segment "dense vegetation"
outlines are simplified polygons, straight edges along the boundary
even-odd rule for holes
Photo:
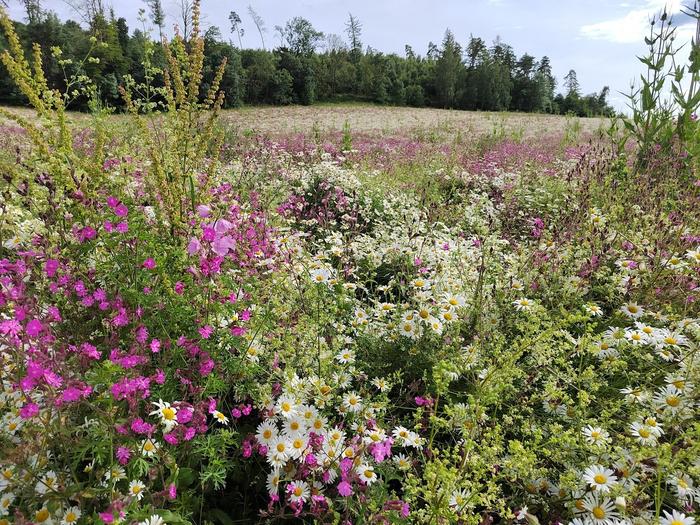
[[[381,104],[478,110],[540,112],[588,116],[613,114],[606,100],[608,88],[589,95],[582,95],[573,69],[564,80],[564,94],[555,94],[557,84],[547,55],[538,60],[526,53],[518,58],[511,46],[498,39],[489,46],[482,38],[470,36],[465,47],[448,29],[441,45],[429,44],[426,56],[421,56],[406,45],[405,57],[379,52],[361,43],[361,23],[352,15],[347,23],[348,42],[337,35],[324,35],[303,18],[296,17],[277,29],[281,45],[273,50],[240,48],[241,17],[232,11],[230,33],[234,38],[226,41],[220,27],[210,26],[204,35],[205,66],[203,74],[205,84],[212,81],[216,67],[225,58],[227,62],[220,86],[225,96],[224,107],[235,107],[245,104],[311,104],[318,101],[361,101]],[[63,22],[53,13],[42,9],[39,0],[27,0],[27,22],[14,24],[24,49],[29,50],[33,42],[42,42],[46,50],[55,49],[44,56],[43,63],[49,85],[64,90],[70,77],[85,74],[93,80],[102,102],[117,108],[124,107],[118,88],[128,74],[139,82],[144,78],[143,58],[152,50],[152,66],[162,70],[165,65],[162,45],[141,29],[130,31],[125,19],[99,10],[92,12],[83,26],[70,20]],[[26,99],[9,78],[3,76],[0,80],[0,104],[26,104]],[[163,35],[163,17],[161,3],[150,1],[151,22],[159,28],[158,35]],[[80,98],[72,102],[72,108],[86,109],[87,99]],[[156,75],[153,82],[162,85],[162,76]]]
[[[163,44],[164,66],[158,74],[145,52],[143,81],[127,81],[120,90],[126,115],[114,116],[103,110],[96,85],[81,77],[63,94],[49,87],[40,45],[28,56],[2,8],[0,22],[9,47],[0,56],[3,67],[33,107],[32,113],[0,108],[0,464],[0,525],[207,525],[309,523],[341,525],[695,525],[700,506],[700,125],[700,45],[694,41],[689,64],[679,64],[670,23],[663,15],[652,28],[643,83],[630,100],[632,115],[614,120],[607,131],[582,137],[570,116],[563,136],[542,128],[537,136],[407,129],[392,136],[313,131],[298,137],[235,134],[219,118],[224,67],[216,67],[212,82],[201,85],[207,65],[195,1],[189,38]],[[65,104],[77,98],[87,100],[89,115],[69,114]],[[151,84],[156,73],[165,79],[161,88]]]

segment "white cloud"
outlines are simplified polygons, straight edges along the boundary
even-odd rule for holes
[[[646,0],[642,5],[631,10],[624,16],[592,24],[582,26],[580,30],[581,35],[589,39],[604,40],[616,43],[640,43],[649,32],[649,22],[651,18],[665,8],[671,14],[678,13],[682,7],[681,0]],[[688,32],[686,26],[681,26],[678,38],[684,38]]]

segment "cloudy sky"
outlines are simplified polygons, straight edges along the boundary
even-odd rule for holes
[[[307,18],[321,31],[344,35],[344,24],[350,11],[363,25],[363,43],[381,51],[403,54],[405,45],[410,44],[417,53],[425,54],[429,41],[440,42],[446,28],[450,28],[461,43],[465,44],[471,34],[491,41],[498,36],[513,47],[518,56],[526,52],[537,57],[549,55],[559,84],[569,69],[576,69],[583,93],[599,91],[604,84],[611,87],[611,102],[619,109],[624,108],[624,98],[618,92],[628,92],[630,83],[642,70],[635,56],[645,53],[643,38],[647,32],[649,18],[666,6],[679,26],[679,41],[689,41],[695,30],[691,20],[680,13],[681,6],[694,0],[418,0],[251,0],[201,0],[205,25],[217,25],[226,39],[231,37],[227,14],[233,9],[241,15],[245,32],[243,44],[247,47],[261,47],[260,38],[247,12],[248,4],[264,19],[267,31],[264,35],[268,47],[279,43],[274,31],[274,25],[281,25],[297,14]],[[120,16],[125,17],[132,28],[138,27],[137,12],[144,5],[143,0],[102,0]],[[43,0],[44,7],[55,11],[63,18],[79,19],[64,0]],[[168,19],[166,25],[173,26],[179,18],[178,0],[162,0]],[[14,18],[24,18],[21,0],[10,0],[11,14]]]

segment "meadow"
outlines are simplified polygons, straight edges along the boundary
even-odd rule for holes
[[[650,80],[648,100],[632,99],[632,116],[607,119],[347,105],[223,110],[217,83],[201,89],[202,41],[198,35],[166,45],[165,88],[133,83],[122,90],[127,112],[116,115],[95,103],[90,113],[68,113],[63,95],[47,87],[37,54],[26,58],[5,15],[0,13],[9,44],[1,61],[33,109],[0,108],[0,524],[233,524],[237,523],[695,525],[700,497],[700,296],[700,126],[697,118],[698,68],[693,65],[672,107]]]

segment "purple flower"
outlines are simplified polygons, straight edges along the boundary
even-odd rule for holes
[[[152,258],[148,258],[143,262],[142,266],[145,268],[150,270],[155,268],[156,264],[155,260]]]

